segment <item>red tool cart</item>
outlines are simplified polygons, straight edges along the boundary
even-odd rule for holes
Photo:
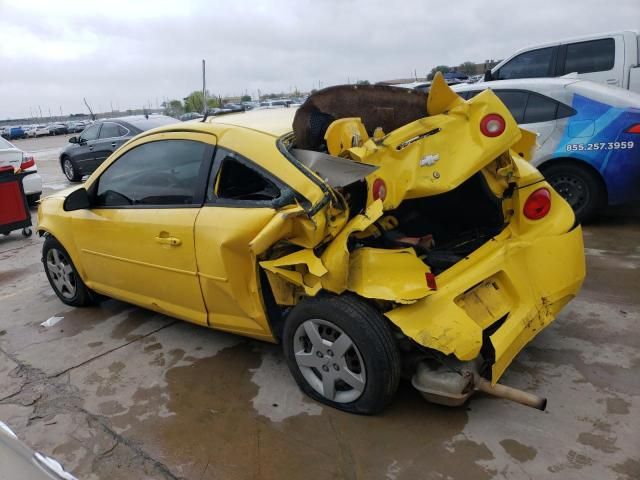
[[[7,170],[0,170],[0,234],[8,235],[15,230],[22,229],[22,235],[28,237],[32,235],[32,227],[31,216],[21,180],[28,174],[22,173],[14,173],[12,168]]]

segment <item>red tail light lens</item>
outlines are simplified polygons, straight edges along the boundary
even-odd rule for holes
[[[374,201],[379,199],[383,201],[385,200],[387,194],[386,185],[382,179],[379,178],[374,181],[372,188],[372,194]]]
[[[640,123],[638,124],[636,124],[630,127],[626,130],[626,133],[631,133],[640,134]]]
[[[24,156],[21,164],[20,167],[21,170],[25,170],[35,165],[35,160],[33,156]]]
[[[524,215],[529,219],[534,220],[540,219],[546,216],[550,210],[551,206],[551,194],[547,188],[540,188],[532,193],[526,200],[523,210]]]
[[[483,135],[490,137],[496,137],[500,135],[505,131],[506,125],[505,120],[500,115],[496,114],[488,114],[481,120],[480,125],[480,129]]]

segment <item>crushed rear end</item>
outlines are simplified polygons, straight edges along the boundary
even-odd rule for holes
[[[462,404],[476,389],[541,408],[544,402],[520,392],[495,384],[520,350],[539,333],[578,292],[585,274],[582,234],[569,205],[553,190],[538,171],[528,163],[536,136],[519,128],[507,109],[490,90],[465,101],[451,91],[438,75],[427,98],[391,90],[336,90],[308,100],[294,120],[295,136],[282,139],[282,151],[317,182],[327,185],[325,200],[301,215],[301,207],[282,216],[253,242],[254,251],[268,279],[276,301],[280,306],[295,305],[303,296],[313,296],[323,291],[339,294],[349,291],[372,301],[396,328],[400,347],[405,354],[404,367],[414,386],[429,400],[450,405]]]

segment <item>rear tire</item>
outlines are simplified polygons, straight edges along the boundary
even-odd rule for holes
[[[598,212],[606,205],[606,193],[605,188],[600,178],[588,169],[577,164],[559,162],[550,164],[546,167],[542,167],[542,171],[546,179],[553,187],[571,206],[579,222],[585,222],[593,219]]]
[[[288,366],[299,387],[311,398],[337,409],[356,414],[374,414],[379,412],[391,402],[397,390],[400,378],[401,363],[396,344],[387,322],[381,313],[363,300],[352,295],[340,295],[305,299],[295,306],[285,320],[283,335],[283,349]]]
[[[77,307],[88,306],[96,303],[96,298],[91,290],[85,285],[72,262],[68,253],[60,243],[53,236],[48,236],[44,242],[42,254],[42,260],[45,272],[51,286],[58,297],[62,302],[68,305]]]
[[[62,168],[63,172],[69,181],[74,182],[79,182],[82,177],[79,172],[74,162],[68,157],[64,157],[62,161]]]
[[[32,207],[36,206],[41,197],[41,193],[36,193],[38,194],[32,194],[26,195],[28,204],[31,208]]]

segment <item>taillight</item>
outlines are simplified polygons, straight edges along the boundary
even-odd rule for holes
[[[387,194],[386,185],[382,179],[378,178],[373,183],[372,190],[372,194],[374,201],[379,199],[383,201],[385,200]]]
[[[626,133],[631,133],[640,134],[640,123],[638,124],[633,125],[626,130]]]
[[[546,188],[540,188],[532,193],[527,199],[524,205],[523,212],[528,219],[535,220],[540,219],[547,215],[551,207],[551,196],[550,191]]]
[[[496,137],[502,134],[506,128],[506,124],[504,118],[497,114],[488,114],[481,120],[480,125],[480,129],[483,135],[490,137]]]
[[[433,290],[437,290],[436,277],[436,275],[430,272],[426,272],[425,275],[426,282],[429,289]]]
[[[33,156],[24,156],[21,164],[20,167],[21,170],[25,170],[35,165],[35,160]]]

